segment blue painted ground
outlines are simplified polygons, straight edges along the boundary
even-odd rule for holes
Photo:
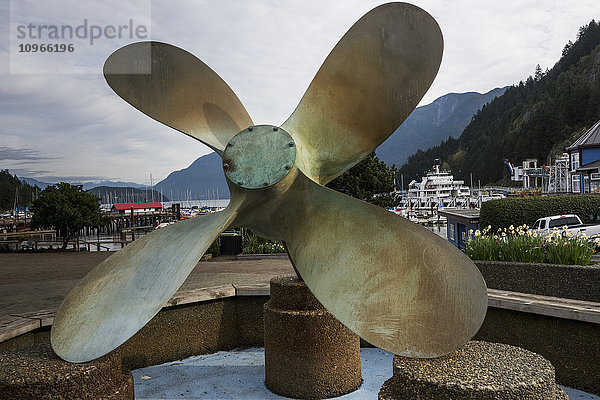
[[[264,348],[248,348],[193,357],[180,361],[134,370],[135,396],[136,400],[195,399],[221,399],[225,400],[242,399],[256,400],[287,399],[270,392],[264,385]],[[363,348],[361,353],[363,384],[357,391],[337,398],[347,400],[377,400],[377,394],[385,380],[392,376],[392,354],[379,349]],[[563,387],[572,400],[600,400],[600,397]]]

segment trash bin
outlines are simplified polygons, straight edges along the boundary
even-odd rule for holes
[[[220,249],[221,255],[236,255],[242,253],[242,236],[238,234],[222,234],[220,237]]]

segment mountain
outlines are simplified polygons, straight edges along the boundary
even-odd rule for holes
[[[161,192],[173,201],[189,198],[194,199],[214,199],[218,196],[221,199],[226,199],[230,197],[222,167],[222,162],[220,157],[217,153],[213,152],[197,159],[188,167],[179,171],[175,171],[168,175],[165,179],[154,186],[155,191]]]
[[[419,107],[411,114],[400,128],[377,149],[377,156],[389,165],[394,164],[399,165],[420,148],[428,148],[451,136],[458,136],[471,119],[474,113],[486,103],[503,93],[506,88],[498,88],[484,94],[474,92],[464,93],[451,93],[439,98],[429,105]],[[163,194],[173,200],[183,200],[187,198],[197,199],[216,198],[218,190],[218,198],[229,198],[229,192],[222,168],[220,156],[214,152],[199,158],[187,168],[173,172],[165,179],[154,186],[155,191],[160,192],[161,188]]]
[[[88,190],[87,191],[101,198],[103,203],[108,204],[113,204],[137,202],[165,202],[170,200],[167,196],[161,196],[160,192],[151,189],[128,187],[99,186]]]
[[[52,183],[48,183],[39,181],[33,178],[28,178],[24,177],[26,178],[19,178],[21,181],[26,183],[32,186],[37,186],[41,189],[45,189],[47,186],[52,185],[54,184]]]
[[[516,165],[528,158],[537,158],[542,165],[561,154],[568,145],[600,119],[600,25],[592,20],[588,25],[581,27],[574,43],[569,42],[563,50],[561,58],[551,69],[544,72],[537,66],[534,75],[507,89],[504,94],[481,108],[459,138],[450,138],[439,145],[413,154],[399,170],[406,182],[415,179],[430,167],[435,158],[442,159],[442,167],[451,169],[456,177],[468,180],[473,174],[473,181],[483,184],[495,183],[506,184],[509,179],[503,165],[504,158]]]
[[[405,163],[409,156],[421,149],[425,150],[442,142],[450,137],[458,137],[470,122],[473,116],[485,104],[504,93],[507,87],[494,89],[484,94],[475,92],[459,93],[450,93],[440,97],[430,104],[416,108],[405,121],[376,151],[376,155],[388,165],[394,164],[399,166]]]
[[[82,185],[84,190],[89,190],[98,187],[119,187],[138,188],[142,188],[145,186],[134,182],[110,181],[95,181],[93,182],[70,182],[71,184],[76,185]],[[24,177],[19,179],[27,183],[32,186],[37,186],[42,189],[43,189],[50,185],[53,185],[59,181],[49,183],[40,181],[34,178]]]
[[[116,188],[120,187],[127,188],[144,188],[145,186],[134,182],[112,181],[107,181],[93,182],[73,183],[82,185],[84,190],[88,190],[99,187],[107,187]]]

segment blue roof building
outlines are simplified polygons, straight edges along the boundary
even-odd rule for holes
[[[575,193],[600,193],[600,120],[570,146],[565,149],[569,153],[570,165],[570,192]]]

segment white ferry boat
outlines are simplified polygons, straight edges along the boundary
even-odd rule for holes
[[[441,170],[439,160],[436,159],[433,168],[424,176],[420,182],[414,180],[409,183],[406,199],[410,206],[415,208],[464,207],[468,207],[471,195],[470,188],[464,184],[463,180],[455,180],[449,171]]]

